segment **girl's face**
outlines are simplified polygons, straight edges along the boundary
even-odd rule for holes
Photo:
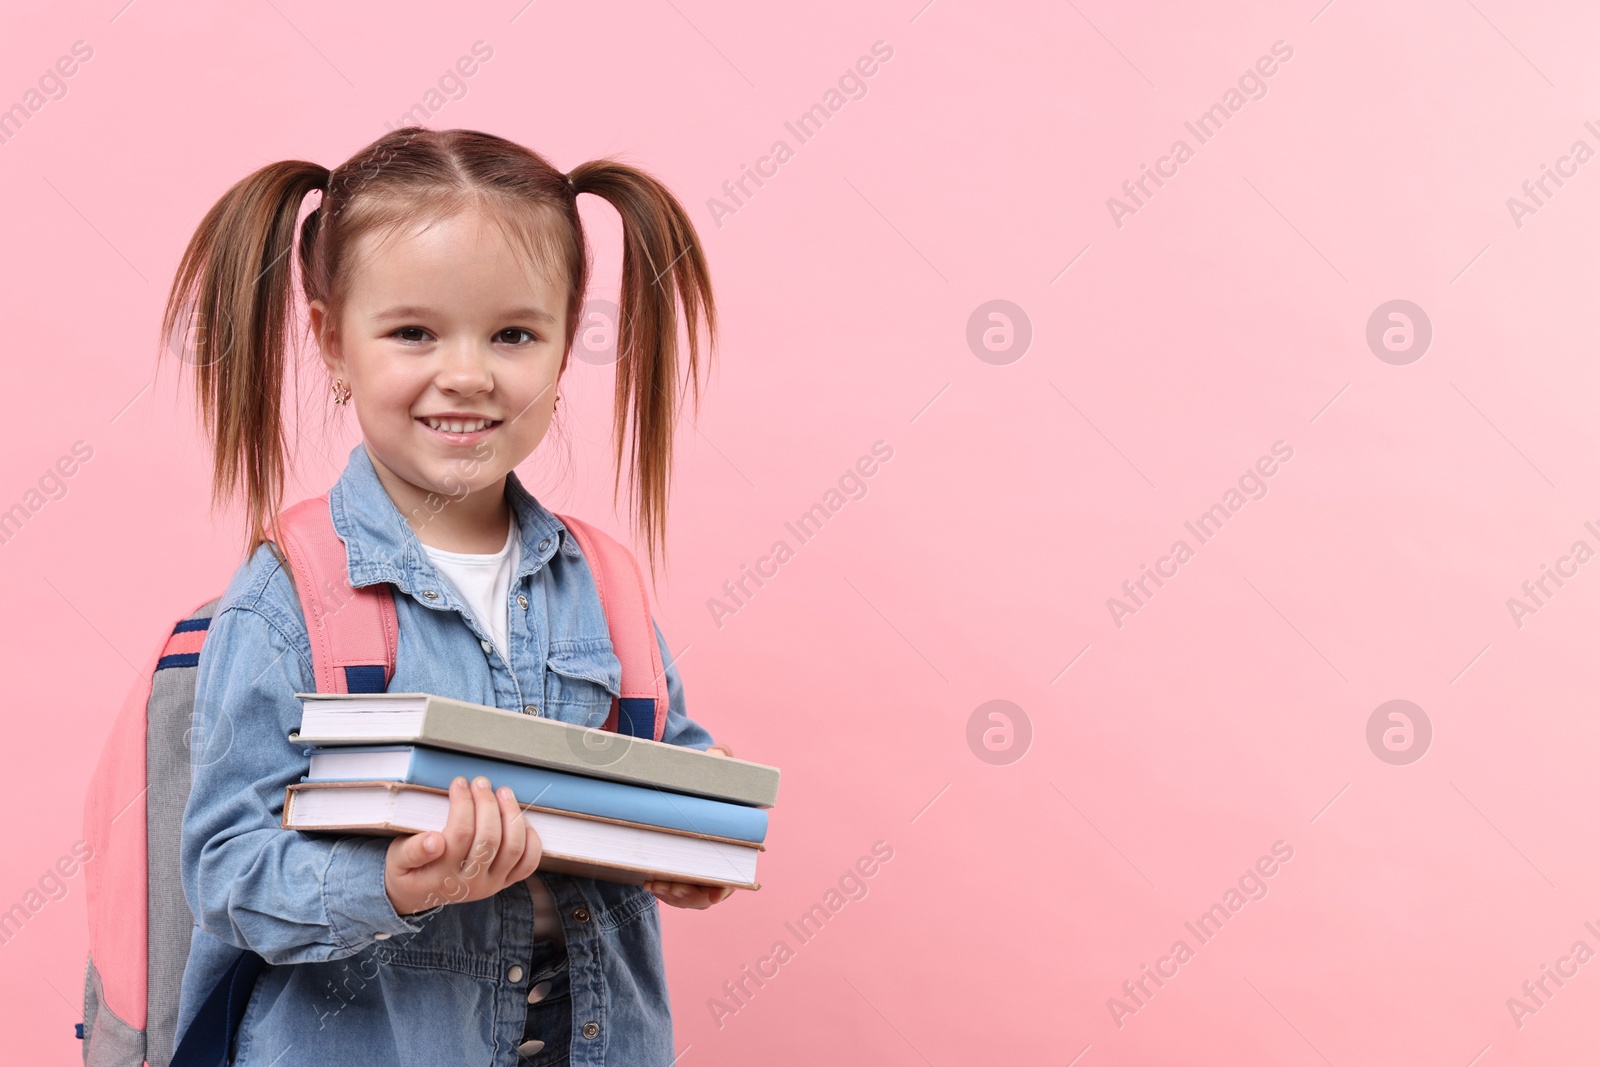
[[[346,382],[375,469],[402,513],[410,516],[432,493],[474,503],[482,490],[494,491],[481,502],[499,515],[504,476],[538,446],[552,418],[565,336],[565,289],[531,273],[513,246],[494,223],[471,211],[391,236],[379,246],[376,234],[363,237],[352,260],[355,272],[340,322],[329,324],[322,300],[311,303],[311,325],[331,375]]]

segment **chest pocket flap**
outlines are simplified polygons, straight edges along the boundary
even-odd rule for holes
[[[610,711],[612,697],[620,695],[621,665],[608,638],[591,638],[579,640],[553,640],[550,646],[545,677],[545,703],[554,717],[591,726],[599,725]]]

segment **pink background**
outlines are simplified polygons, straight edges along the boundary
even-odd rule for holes
[[[0,508],[12,506],[80,439],[94,455],[0,552],[10,612],[1,908],[11,906],[78,840],[86,781],[121,697],[170,622],[222,589],[239,561],[239,516],[208,513],[208,459],[173,359],[155,373],[157,316],[179,254],[201,216],[228,185],[273,159],[340,162],[398,120],[479,39],[495,54],[428,123],[484,129],[525,142],[564,169],[614,152],[660,175],[695,213],[725,326],[717,375],[696,425],[684,424],[659,622],[680,659],[691,712],[740,754],[784,769],[760,889],[701,913],[663,909],[681,1063],[1490,1064],[1571,1063],[1596,1040],[1600,963],[1592,960],[1519,1026],[1506,1002],[1581,939],[1600,952],[1600,869],[1593,838],[1600,561],[1586,564],[1518,627],[1506,603],[1600,521],[1593,328],[1600,161],[1590,161],[1518,226],[1505,202],[1600,121],[1600,17],[1589,6],[1470,3],[988,4],[532,4],[109,3],[9,8],[0,33],[0,107],[16,101],[79,39],[95,54],[0,152],[8,390]],[[16,1063],[75,1063],[86,935],[81,873],[0,950],[0,1023]],[[521,470],[540,499],[622,530],[607,489],[610,369],[574,361],[564,386],[573,461],[551,440]],[[880,439],[894,457],[745,607],[718,626],[706,604]],[[353,418],[332,419],[320,366],[307,366],[299,496],[330,486],[356,437]],[[1368,748],[1368,717],[1393,698],[1421,706],[1434,734],[1421,760],[1391,765]],[[1422,307],[1434,336],[1420,360],[1395,366],[1367,346],[1367,318],[1396,298]],[[1032,345],[1011,363],[981,361],[966,341],[969,316],[996,298],[1021,307]],[[880,39],[894,54],[807,145],[784,130]],[[1205,546],[1184,530],[1280,440],[1294,453]],[[1294,854],[1205,946],[1185,930],[1280,840]],[[878,840],[894,855],[807,945],[787,931]],[[1294,53],[1205,145],[1185,129],[1279,40]],[[781,137],[795,156],[719,228],[706,201]],[[1119,228],[1105,202],[1181,137],[1195,154]],[[1119,628],[1106,603],[1181,537],[1195,554]],[[1182,938],[1195,955],[1119,1026],[1107,1001]],[[794,956],[720,1026],[707,1002],[782,938]],[[601,295],[614,295],[619,231],[608,207],[585,197]],[[968,721],[992,699],[1017,705],[1010,751],[989,763]]]

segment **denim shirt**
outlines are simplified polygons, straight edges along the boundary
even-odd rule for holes
[[[198,663],[191,749],[193,780],[182,823],[181,864],[184,893],[195,921],[180,999],[179,1032],[243,947],[266,959],[241,1021],[232,1062],[239,1065],[473,1065],[515,1067],[528,1006],[534,921],[531,887],[520,881],[487,898],[400,916],[387,898],[384,876],[389,837],[297,833],[280,827],[285,790],[310,769],[305,749],[287,739],[302,715],[295,693],[315,691],[310,646],[299,600],[268,545],[263,545],[236,571],[213,615]],[[521,561],[509,588],[509,663],[503,661],[486,628],[437,570],[377,477],[364,445],[357,444],[329,497],[333,525],[345,543],[352,586],[392,583],[400,632],[391,692],[427,692],[588,726],[603,724],[621,675],[588,563],[563,525],[509,473],[505,492],[520,527]],[[615,1067],[666,1067],[675,1057],[657,901],[644,888],[538,871],[556,902],[570,960],[572,1064]],[[681,681],[656,625],[671,700],[663,741],[705,750],[714,739],[685,713]]]

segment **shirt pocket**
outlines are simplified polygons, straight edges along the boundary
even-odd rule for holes
[[[391,975],[395,981],[417,981],[397,977],[406,971],[443,971],[492,982],[499,977],[498,957],[504,919],[501,902],[494,896],[471,901],[448,901],[440,910],[410,918],[422,929],[372,941],[357,956],[338,961],[341,970],[357,972],[363,979]],[[334,962],[321,965],[333,969]]]
[[[591,638],[575,640],[553,640],[550,645],[545,674],[545,704],[549,717],[593,727],[602,725],[610,711],[613,697],[620,696],[621,665],[608,639]]]
[[[597,927],[603,932],[609,932],[638,922],[641,917],[658,906],[657,897],[640,886],[604,881],[595,881],[595,890],[600,906],[596,916]]]

